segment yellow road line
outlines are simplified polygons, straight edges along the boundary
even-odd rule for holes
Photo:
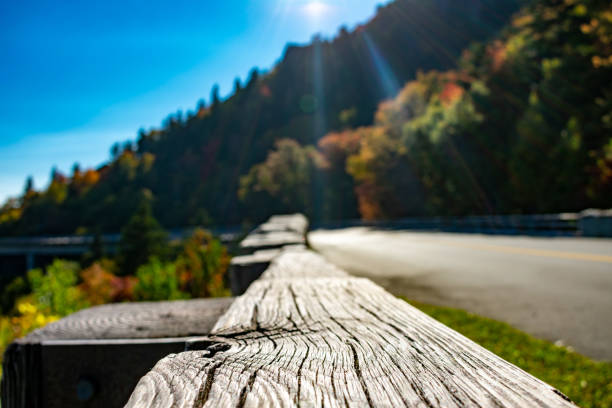
[[[585,253],[557,251],[506,246],[487,244],[475,244],[446,241],[435,241],[446,245],[474,249],[486,250],[490,251],[517,254],[554,258],[577,260],[596,262],[612,263],[612,256]]]

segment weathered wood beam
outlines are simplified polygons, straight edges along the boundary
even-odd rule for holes
[[[170,355],[159,362],[138,384],[128,403],[127,407],[152,407],[333,406],[488,407],[570,407],[575,406],[558,391],[388,293],[368,280],[351,277],[310,251],[289,251],[277,257],[260,279],[252,284],[244,295],[238,298],[216,324],[209,339],[200,350]]]
[[[256,228],[240,243],[239,247],[242,254],[250,254],[256,251],[271,249],[279,249],[289,245],[306,245],[306,235],[308,227],[308,221],[305,216],[297,213],[292,215],[281,215],[272,217],[265,223]]]
[[[309,225],[307,218],[301,214],[295,214],[291,215],[281,215],[273,216],[265,223],[261,225],[254,231],[260,233],[265,232],[291,231],[302,235],[306,233]]]
[[[285,246],[292,245],[304,245],[306,242],[304,233],[302,234],[290,231],[282,231],[280,232],[256,233],[249,234],[239,245],[240,249],[243,254],[248,254],[259,250],[274,249],[279,249]]]
[[[158,360],[169,354],[200,347],[199,336],[208,335],[217,320],[229,307],[234,298],[220,298],[167,302],[150,302],[104,305],[83,310],[46,326],[11,344],[5,353],[3,364],[2,391],[2,404],[3,408],[22,407],[99,407],[122,406],[128,399],[139,378],[152,368]]]

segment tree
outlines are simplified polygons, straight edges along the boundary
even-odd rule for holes
[[[52,202],[56,204],[61,204],[66,199],[68,192],[67,178],[54,166],[51,173],[51,181],[44,195],[48,199]]]
[[[51,170],[50,177],[51,182],[58,180],[61,174],[58,169],[57,166],[53,166]]]
[[[220,103],[220,98],[219,94],[220,90],[218,84],[215,84],[212,89],[211,92],[211,104],[212,108],[216,108]]]
[[[315,181],[315,174],[317,170],[317,164],[322,161],[320,154],[311,146],[302,147],[298,142],[290,139],[282,139],[277,142],[274,150],[269,153],[266,161],[252,167],[248,174],[241,178],[239,195],[243,201],[256,211],[253,215],[253,219],[260,219],[275,213],[304,212],[312,218],[317,218],[315,196],[317,187]]]
[[[111,155],[111,159],[114,160],[118,158],[121,153],[121,147],[119,143],[117,142],[113,144],[110,150]]]
[[[28,177],[26,180],[24,188],[24,196],[27,196],[31,194],[34,190],[34,181],[32,176],[28,176]]]
[[[136,145],[138,153],[143,154],[146,150],[147,152],[148,137],[147,133],[144,128],[140,128],[138,132],[137,137]]]
[[[74,163],[74,164],[72,168],[72,177],[74,178],[78,178],[81,173],[81,169],[79,163]]]
[[[177,270],[188,282],[187,289],[192,297],[224,296],[224,278],[229,264],[230,258],[225,247],[207,231],[200,229],[196,229],[190,238],[185,241],[182,252],[179,256],[177,263]]]
[[[259,78],[259,70],[256,68],[254,68],[250,71],[249,76],[249,77],[247,81],[247,89],[251,89],[257,82]]]
[[[357,200],[355,194],[355,183],[353,178],[346,171],[348,157],[355,154],[359,151],[362,133],[358,130],[346,130],[342,132],[331,132],[319,141],[318,146],[321,153],[325,161],[325,165],[321,170],[324,181],[324,199],[323,218],[327,220],[334,220],[358,218]]]
[[[167,250],[167,235],[158,222],[153,216],[150,199],[145,196],[141,201],[136,211],[129,220],[121,232],[121,238],[119,248],[119,255],[120,273],[123,275],[134,274],[140,266],[146,264],[150,258],[155,256],[163,258],[166,254]]]
[[[134,150],[134,143],[130,140],[128,140],[123,143],[123,151],[126,152],[133,152]]]

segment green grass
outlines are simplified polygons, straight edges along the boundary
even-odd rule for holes
[[[474,315],[462,310],[435,306],[409,301],[415,307],[462,334],[494,353],[560,390],[581,407],[612,408],[612,363],[597,362],[563,347],[557,346],[549,342],[535,338],[504,323]]]

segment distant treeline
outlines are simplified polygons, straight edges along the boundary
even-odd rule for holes
[[[351,32],[343,30],[331,41],[315,38],[310,46],[289,46],[282,61],[269,73],[252,72],[246,85],[237,81],[233,95],[222,102],[215,87],[208,104],[201,102],[194,113],[170,115],[161,129],[140,132],[136,143],[114,146],[112,162],[100,169],[83,171],[76,166],[69,178],[55,171],[48,189],[36,192],[28,181],[23,196],[6,204],[0,214],[0,235],[17,234],[68,233],[93,230],[117,231],[134,210],[138,194],[147,189],[154,195],[155,214],[164,226],[175,226],[237,223],[247,219],[258,221],[273,213],[304,211],[313,219],[378,218],[421,215],[553,212],[612,206],[612,11],[608,0],[539,0],[519,8],[519,0],[399,0],[380,8],[373,20]]]

